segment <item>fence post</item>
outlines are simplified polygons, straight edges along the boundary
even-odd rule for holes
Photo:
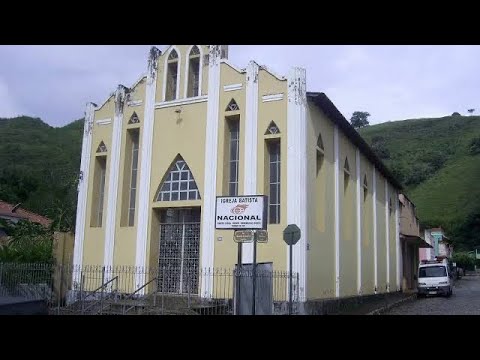
[[[102,279],[101,292],[100,311],[100,315],[103,315],[103,300],[104,296],[105,282],[105,266],[102,266]]]
[[[3,281],[3,268],[4,264],[2,263],[0,263],[0,289],[4,288],[3,287],[2,285]],[[7,295],[6,293],[5,296]],[[2,295],[1,293],[0,295]]]
[[[299,273],[297,273],[296,276],[296,281],[297,285],[296,290],[296,308],[296,314],[298,314],[300,298],[299,297],[300,290],[299,281]]]
[[[159,279],[158,272],[159,274],[158,270],[156,271],[157,277],[156,275],[156,280],[154,280],[154,284],[153,289],[154,293],[154,297],[153,304],[156,312],[156,301],[158,289],[158,277]]]
[[[190,297],[190,287],[189,285],[190,271],[187,270],[187,293],[188,291],[187,296],[188,308],[189,310],[191,306]]]
[[[165,268],[163,265],[162,270],[162,304],[161,308],[162,312],[162,316],[164,313],[164,301],[165,291],[164,293],[165,287]]]
[[[84,277],[83,271],[81,270],[80,291],[80,295],[81,307],[81,314],[84,315],[84,282],[85,278]]]

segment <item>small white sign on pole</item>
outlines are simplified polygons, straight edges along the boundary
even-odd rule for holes
[[[268,203],[267,196],[259,195],[245,195],[247,196],[225,197],[216,197],[215,229],[266,229],[267,223],[267,207]]]

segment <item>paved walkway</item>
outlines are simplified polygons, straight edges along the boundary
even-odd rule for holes
[[[346,311],[340,312],[340,315],[369,315],[375,312],[380,312],[384,309],[394,305],[400,302],[408,301],[415,294],[407,293],[400,293],[396,292],[394,293],[386,294],[378,298],[369,300],[368,302],[364,303],[357,307]]]
[[[480,275],[469,274],[456,281],[453,292],[453,295],[449,298],[439,296],[416,299],[414,301],[408,302],[388,311],[387,315],[480,315]]]

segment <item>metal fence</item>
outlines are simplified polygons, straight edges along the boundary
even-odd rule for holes
[[[186,271],[177,267],[148,268],[129,266],[85,266],[13,263],[0,263],[0,296],[15,296],[27,299],[44,299],[48,304],[51,314],[82,314],[89,315],[104,314],[125,315],[129,314],[158,315],[176,314],[191,315],[242,315],[251,314],[253,284],[256,283],[255,294],[256,314],[288,314],[289,273],[282,271],[274,271],[270,268],[258,267],[254,283],[252,269],[245,265],[237,269],[197,269]],[[298,301],[298,274],[292,274],[294,310]]]

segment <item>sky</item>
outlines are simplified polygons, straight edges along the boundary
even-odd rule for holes
[[[277,73],[285,76],[291,66],[299,66],[307,70],[307,90],[325,93],[348,120],[354,111],[368,111],[371,115],[370,124],[414,118],[447,116],[456,111],[467,116],[467,109],[474,108],[480,113],[480,82],[477,76],[480,72],[480,46],[432,46],[414,45],[410,46],[384,45],[365,46],[359,45],[230,45],[229,50],[229,60],[235,65],[243,69],[251,59]],[[91,101],[100,105],[119,84],[132,86],[146,70],[149,45],[92,45],[12,46],[0,45],[0,118],[24,115],[39,117],[51,126],[62,126],[83,117],[86,103]],[[162,51],[168,45],[155,45]]]

